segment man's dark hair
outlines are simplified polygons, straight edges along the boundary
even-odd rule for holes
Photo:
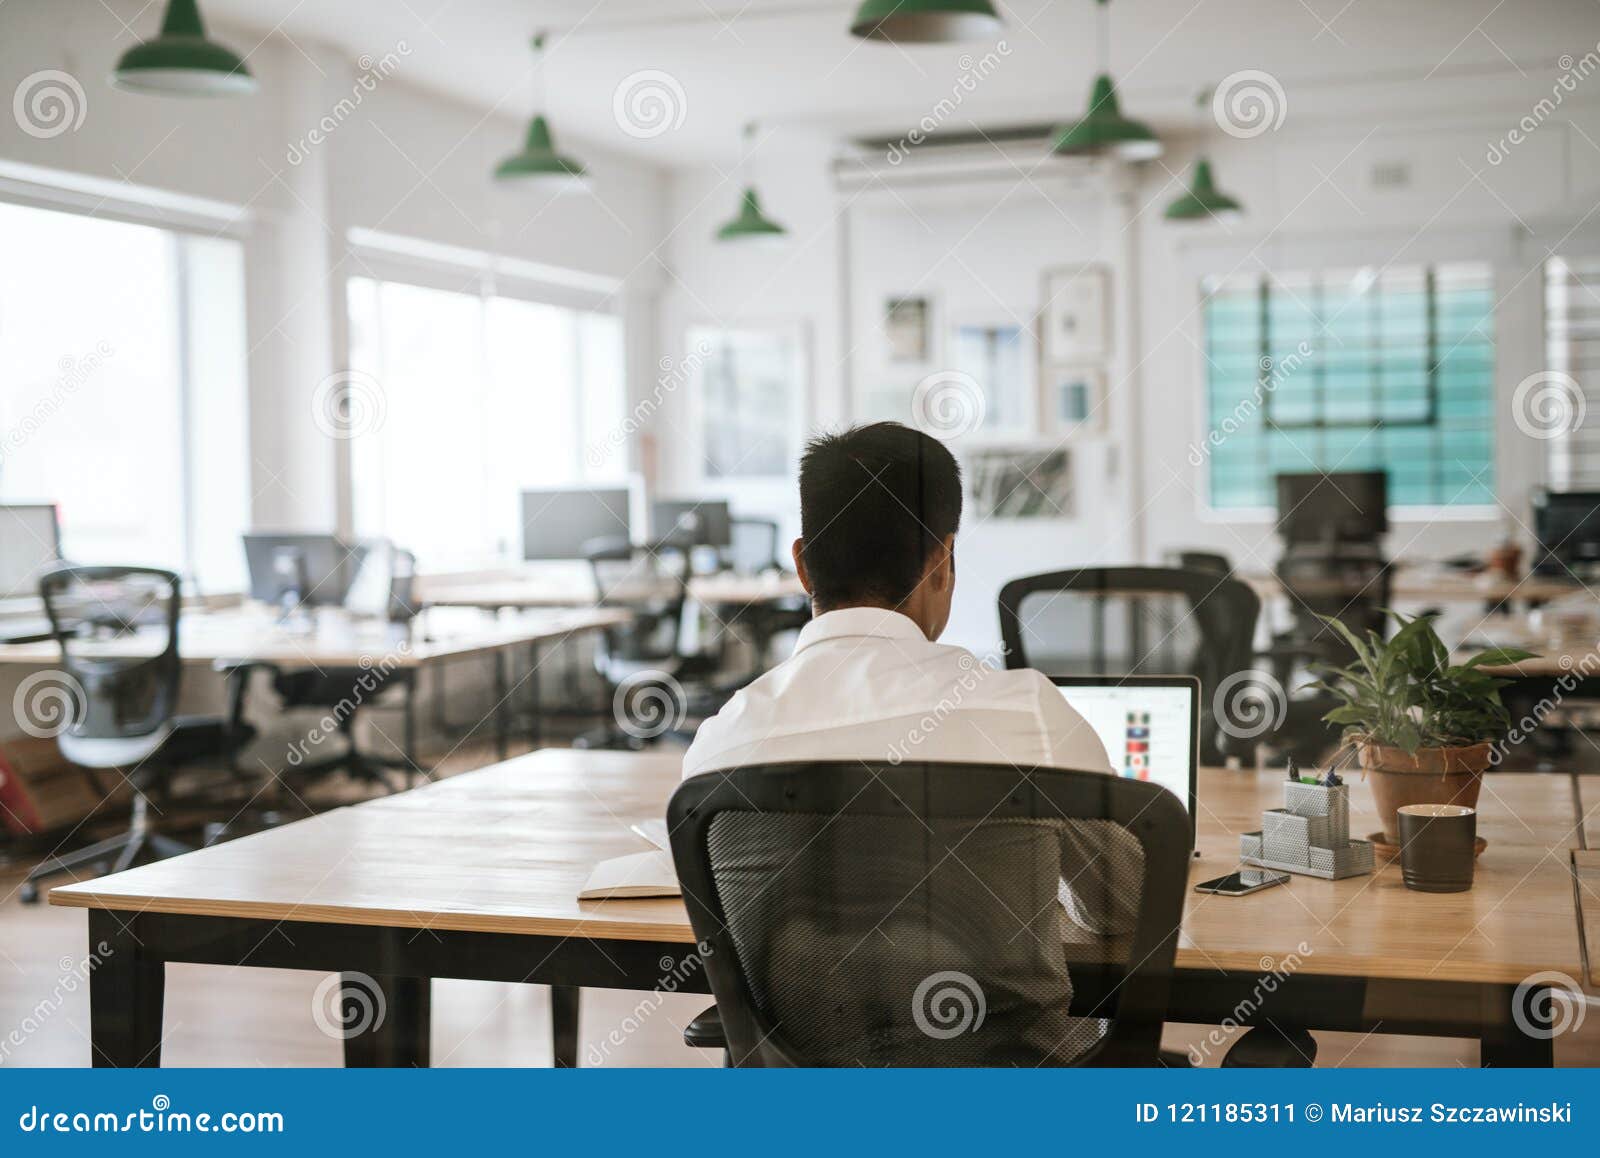
[[[896,422],[879,422],[813,438],[801,458],[799,476],[803,553],[815,603],[823,609],[862,603],[899,606],[915,588],[930,556],[958,527],[963,503],[960,467],[942,442],[924,433]]]

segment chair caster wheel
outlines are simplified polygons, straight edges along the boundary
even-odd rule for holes
[[[38,885],[32,881],[26,881],[19,887],[19,898],[22,903],[31,905],[39,903],[40,895]]]

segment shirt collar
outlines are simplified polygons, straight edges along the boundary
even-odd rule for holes
[[[926,637],[914,621],[900,612],[879,608],[860,607],[834,610],[814,618],[799,631],[794,650],[797,653],[815,644],[834,639],[853,637],[873,637],[908,640],[926,643]]]

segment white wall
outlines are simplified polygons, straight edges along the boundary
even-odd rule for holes
[[[858,193],[822,179],[823,166],[839,149],[774,128],[768,142],[783,142],[783,156],[757,170],[774,215],[798,225],[793,254],[752,253],[711,240],[714,221],[732,211],[733,188],[707,172],[674,176],[672,220],[684,220],[667,245],[674,276],[661,313],[669,350],[689,318],[754,316],[805,319],[816,327],[815,425],[852,417],[852,389],[884,375],[877,324],[885,297],[925,290],[936,300],[935,325],[946,329],[951,311],[1031,314],[1039,304],[1041,271],[1090,259],[1110,266],[1117,300],[1108,420],[1101,435],[1072,438],[1079,507],[1071,520],[967,526],[960,547],[957,605],[948,638],[982,649],[998,643],[995,592],[1007,577],[1060,566],[1160,561],[1167,550],[1221,549],[1246,570],[1269,569],[1278,553],[1270,519],[1220,516],[1206,508],[1203,470],[1189,462],[1191,445],[1203,438],[1204,362],[1199,350],[1199,278],[1209,272],[1482,259],[1495,268],[1498,413],[1496,467],[1502,510],[1395,524],[1390,551],[1419,559],[1484,548],[1528,516],[1528,491],[1541,480],[1544,444],[1522,435],[1511,421],[1510,395],[1521,378],[1543,367],[1541,263],[1549,252],[1597,247],[1592,214],[1600,187],[1600,104],[1570,96],[1498,165],[1488,154],[1551,88],[1554,76],[1509,76],[1362,86],[1354,117],[1323,93],[1273,133],[1237,140],[1213,128],[1203,139],[1222,186],[1245,201],[1248,216],[1234,230],[1165,222],[1161,213],[1187,183],[1193,144],[1179,137],[1160,161],[1100,178],[1098,188],[1051,180],[1049,166],[1023,165],[996,186]],[[663,415],[663,481],[678,490],[697,490],[692,432],[674,424],[687,406]],[[742,495],[745,503],[792,511],[793,494],[780,492]],[[1405,175],[1397,186],[1374,180],[1379,167]]]

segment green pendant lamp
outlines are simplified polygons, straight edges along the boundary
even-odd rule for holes
[[[1156,135],[1145,123],[1124,116],[1121,112],[1113,81],[1109,73],[1109,28],[1106,7],[1109,0],[1097,0],[1100,71],[1093,84],[1088,109],[1081,119],[1060,128],[1052,145],[1052,154],[1073,156],[1112,155],[1127,160],[1149,160],[1161,155],[1164,146]]]
[[[992,38],[1001,32],[1003,23],[990,0],[863,0],[852,22],[850,30],[855,37],[893,43],[944,43]]]
[[[1225,223],[1230,223],[1239,219],[1243,212],[1241,203],[1222,192],[1216,187],[1209,159],[1202,155],[1196,159],[1189,189],[1166,208],[1165,219],[1176,221],[1192,221],[1215,220]],[[1197,97],[1197,120],[1204,124],[1205,110],[1211,105],[1212,90],[1203,90]]]
[[[536,113],[531,120],[522,148],[501,161],[494,171],[495,180],[503,183],[529,186],[556,192],[581,190],[587,187],[586,169],[581,163],[556,151],[548,121],[542,113]],[[535,75],[536,108],[543,108],[543,54],[545,38],[542,33],[533,38],[532,45],[536,56]]]
[[[1169,220],[1186,221],[1214,219],[1226,222],[1237,220],[1242,214],[1242,204],[1215,187],[1210,161],[1202,156],[1196,162],[1189,190],[1170,204],[1163,215]]]
[[[761,207],[758,194],[753,185],[744,180],[745,187],[738,214],[719,229],[716,234],[717,240],[727,242],[771,242],[780,240],[788,234],[787,229],[767,216]],[[755,123],[745,125],[740,165],[741,174],[745,173],[756,130]]]
[[[158,38],[137,44],[121,57],[111,78],[114,86],[128,91],[184,96],[209,96],[240,95],[254,92],[258,85],[241,58],[230,49],[207,38],[196,0],[169,0]]]

